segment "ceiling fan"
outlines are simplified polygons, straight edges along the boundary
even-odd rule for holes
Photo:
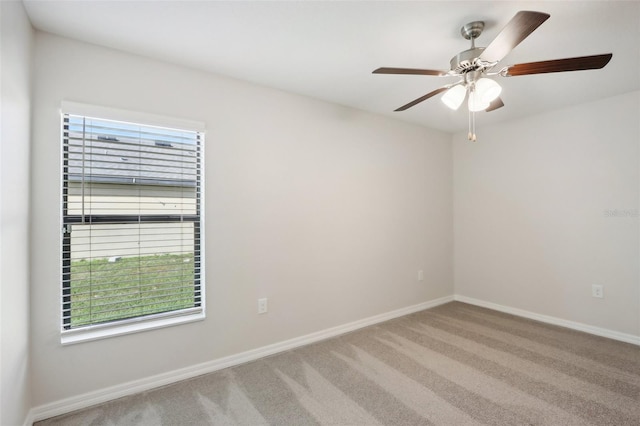
[[[497,76],[506,77],[604,68],[612,57],[612,53],[596,55],[567,58],[510,65],[494,71],[494,67],[514,48],[551,16],[546,13],[531,11],[519,11],[486,48],[475,46],[475,39],[480,36],[484,28],[484,21],[472,21],[461,28],[461,33],[464,38],[471,41],[471,48],[461,52],[450,60],[450,70],[442,70],[380,67],[372,72],[376,74],[397,74],[424,75],[444,77],[460,77],[459,81],[436,89],[394,110],[403,111],[443,92],[442,101],[452,109],[458,109],[465,99],[468,98],[469,120],[469,140],[476,141],[475,128],[475,111],[493,111],[505,105],[500,97],[501,88],[497,82],[489,77]]]

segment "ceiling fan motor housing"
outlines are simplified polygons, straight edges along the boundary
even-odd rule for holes
[[[485,48],[481,47],[476,47],[464,51],[453,57],[450,62],[450,68],[454,73],[459,74],[465,74],[471,71],[476,71],[482,67],[477,60],[483,52]]]

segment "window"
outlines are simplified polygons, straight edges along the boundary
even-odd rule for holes
[[[161,326],[203,318],[204,309],[201,256],[201,170],[203,133],[69,114],[63,115],[62,192],[62,324],[63,344]]]

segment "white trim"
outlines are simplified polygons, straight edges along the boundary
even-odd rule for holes
[[[204,320],[206,317],[204,307],[190,308],[186,311],[197,311],[189,314],[181,314],[180,311],[165,313],[158,315],[150,315],[149,318],[145,317],[136,317],[129,321],[116,322],[108,324],[104,326],[100,324],[96,326],[90,326],[80,329],[61,332],[61,345],[67,345],[97,340],[112,337],[183,324]]]
[[[584,332],[595,335],[633,344],[640,346],[640,336],[619,332],[559,318],[535,313],[528,311],[501,305],[456,294],[454,300],[506,313],[525,318]]]
[[[30,412],[30,418],[37,421],[60,415],[126,396],[223,369],[296,348],[382,322],[444,304],[454,300],[453,296],[444,297],[403,308],[309,334],[299,337],[254,349],[237,354],[176,370],[94,391],[35,407]]]
[[[132,122],[154,126],[202,132],[206,130],[205,123],[186,119],[165,116],[102,106],[93,105],[64,100],[61,103],[61,111],[64,113],[100,118],[110,120]]]

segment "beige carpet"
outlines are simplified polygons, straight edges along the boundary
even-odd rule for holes
[[[454,302],[315,344],[63,416],[36,423],[37,426],[54,425],[480,425],[640,425],[640,347],[536,322],[457,302]]]

